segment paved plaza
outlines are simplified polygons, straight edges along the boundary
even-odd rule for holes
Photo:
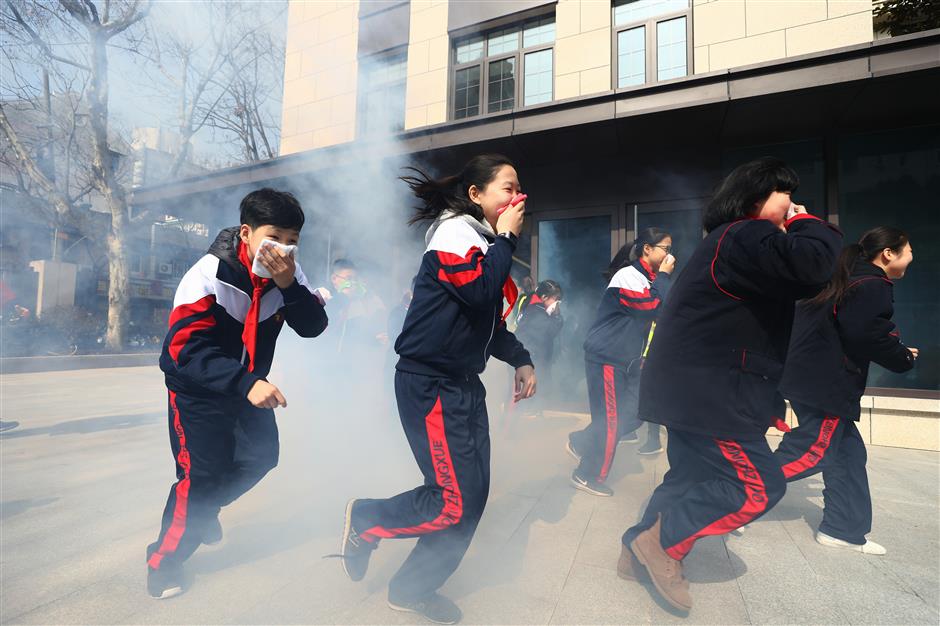
[[[291,404],[277,415],[281,432],[281,464],[261,484],[221,514],[226,537],[219,546],[200,549],[187,564],[191,588],[181,597],[158,603],[145,594],[144,548],[155,537],[173,470],[167,439],[165,387],[156,367],[1,375],[2,420],[18,420],[21,426],[0,436],[2,459],[2,586],[1,623],[86,624],[147,624],[408,623],[415,618],[389,610],[384,602],[387,583],[413,542],[387,540],[375,554],[365,581],[353,584],[343,574],[339,561],[321,557],[337,551],[345,501],[351,497],[383,497],[414,486],[420,478],[399,427],[385,410],[340,417],[306,397],[300,381],[282,387]],[[828,549],[814,543],[813,532],[821,517],[821,478],[812,478],[790,486],[787,496],[768,516],[748,527],[743,535],[701,540],[685,563],[696,605],[688,618],[670,611],[643,587],[615,576],[620,534],[633,521],[666,467],[664,456],[639,458],[632,446],[621,445],[610,482],[616,492],[614,498],[596,498],[575,490],[567,483],[573,464],[562,448],[567,432],[583,425],[584,416],[557,414],[539,419],[520,419],[511,434],[493,426],[493,488],[483,521],[462,566],[441,591],[458,601],[467,624],[938,624],[940,601],[940,478],[937,452],[869,447],[869,470],[874,503],[874,538],[889,549],[885,558]]]

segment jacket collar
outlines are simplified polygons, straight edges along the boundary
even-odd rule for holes
[[[852,270],[852,276],[855,277],[872,276],[890,280],[884,270],[880,267],[868,261],[859,258],[855,263]]]
[[[656,279],[656,274],[645,260],[641,258],[634,261],[630,264],[632,265],[645,276],[647,277],[650,282],[652,282]]]

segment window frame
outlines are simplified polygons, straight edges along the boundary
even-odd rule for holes
[[[555,70],[556,56],[553,51],[558,37],[553,37],[550,42],[524,47],[524,33],[526,26],[548,17],[552,18],[557,29],[556,13],[553,11],[531,14],[508,21],[500,20],[469,32],[452,33],[449,42],[449,64],[447,110],[448,121],[473,120],[498,115],[517,110],[540,106],[555,100]],[[552,49],[551,84],[551,97],[550,101],[524,106],[525,87],[525,69],[526,55],[544,51]],[[488,112],[489,96],[490,64],[511,58],[515,58],[515,69],[513,97],[513,106],[499,111]],[[456,77],[458,72],[476,66],[480,67],[480,94],[478,102],[478,114],[456,118]],[[489,55],[489,36],[512,27],[517,27],[517,48],[513,51]],[[476,36],[482,37],[483,43],[482,55],[476,60],[461,63],[457,63],[457,43]]]
[[[615,92],[623,92],[658,84],[663,84],[686,78],[694,74],[693,63],[694,59],[692,33],[692,0],[686,9],[664,13],[641,20],[615,24],[616,2],[612,0],[610,8],[611,14],[611,49],[612,53],[611,72],[611,84]],[[686,60],[687,72],[685,76],[667,79],[662,81],[658,80],[658,50],[657,43],[658,31],[657,27],[660,22],[665,22],[682,17],[686,17]],[[627,31],[641,26],[645,27],[645,69],[646,79],[644,83],[619,87],[619,56],[618,39],[621,32]]]
[[[402,132],[405,127],[406,100],[408,75],[407,71],[408,55],[408,45],[388,49],[374,54],[364,55],[357,60],[356,121],[356,138],[367,138],[379,136],[384,133],[375,131],[370,132],[366,130],[367,117],[365,113],[369,94],[380,90],[374,88],[368,89],[363,80],[364,69],[368,63],[386,63],[400,56],[404,63],[405,72],[401,79],[395,81],[383,83],[380,88],[383,92],[392,87],[402,87],[402,110],[401,129],[396,131],[388,131],[393,134]]]

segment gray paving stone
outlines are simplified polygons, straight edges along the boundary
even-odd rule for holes
[[[339,419],[306,400],[305,384],[293,378],[284,385],[292,406],[278,415],[282,446],[281,463],[259,486],[222,512],[225,539],[220,546],[200,549],[187,564],[192,587],[180,598],[157,603],[146,595],[143,552],[158,530],[160,512],[173,477],[165,420],[165,390],[156,368],[121,369],[0,376],[3,418],[21,421],[20,429],[0,437],[0,623],[114,624],[411,624],[420,619],[386,607],[387,584],[414,544],[414,540],[385,541],[373,556],[367,579],[354,584],[343,575],[339,561],[321,556],[338,551],[344,504],[349,497],[385,497],[413,487],[421,480],[399,426],[390,416],[368,411]],[[488,509],[463,564],[442,590],[462,606],[467,624],[769,624],[940,623],[940,457],[938,453],[869,447],[869,473],[874,502],[873,538],[889,548],[886,557],[872,557],[816,545],[812,534],[821,517],[821,478],[794,483],[779,506],[740,536],[702,539],[684,563],[696,606],[688,617],[669,611],[654,590],[616,577],[620,535],[639,515],[649,495],[667,469],[665,455],[638,458],[632,446],[620,446],[609,481],[616,496],[602,499],[576,491],[567,483],[574,464],[562,448],[568,432],[585,425],[577,416],[520,421],[512,438],[493,432],[492,486]]]

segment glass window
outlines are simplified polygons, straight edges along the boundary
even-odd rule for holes
[[[688,9],[690,0],[616,0],[614,10],[614,25],[628,24],[633,22],[644,21],[650,18]]]
[[[483,55],[484,42],[482,36],[476,35],[456,42],[456,53],[455,57],[458,64],[470,62],[480,59]]]
[[[514,108],[515,86],[515,66],[516,60],[515,57],[489,63],[488,96],[487,112],[495,112]]]
[[[662,81],[687,75],[686,17],[682,17],[657,23],[657,80]]]
[[[553,76],[553,49],[547,49],[525,55],[524,72],[524,102],[525,106],[551,101],[553,94],[552,84]]]
[[[487,47],[488,45],[487,55],[492,56],[517,51],[519,44],[519,31],[518,27],[514,27],[497,31],[490,34],[487,39]]]
[[[359,133],[368,135],[386,132],[398,132],[404,128],[406,57],[403,52],[392,56],[382,56],[363,59],[360,66],[361,86],[359,92]]]
[[[456,71],[455,90],[455,119],[461,119],[467,117],[479,115],[480,86],[480,65]]]
[[[555,16],[547,16],[528,22],[525,26],[523,37],[523,47],[527,48],[533,46],[545,44],[553,42],[555,38]]]
[[[839,223],[846,244],[857,242],[864,232],[878,225],[894,226],[908,233],[915,257],[903,278],[894,282],[894,321],[905,344],[919,348],[920,355],[913,369],[903,374],[896,374],[872,363],[867,386],[878,387],[935,390],[940,388],[940,279],[940,223],[938,219],[936,192],[940,185],[940,125],[839,137],[838,146]]]
[[[610,215],[598,215],[566,219],[547,219],[538,221],[537,257],[538,261],[538,280],[554,279],[560,283],[564,294],[562,308],[565,321],[556,350],[569,358],[558,358],[552,369],[552,387],[562,407],[571,401],[576,402],[585,397],[583,385],[584,374],[582,345],[596,315],[597,305],[604,293],[606,284],[601,272],[607,268],[611,259],[611,240],[615,233]]]
[[[618,33],[618,87],[623,87],[642,84],[646,82],[646,60],[645,27],[642,26]]]
[[[547,13],[475,35],[453,40],[455,67],[452,75],[453,87],[454,119],[458,119],[509,110],[522,106],[544,103],[553,100],[553,45],[555,38],[555,16]]]

